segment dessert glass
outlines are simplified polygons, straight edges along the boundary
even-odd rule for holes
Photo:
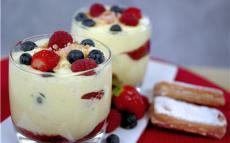
[[[42,39],[46,39],[50,37],[50,35],[42,35],[38,36],[34,36],[18,42],[16,46],[11,49],[10,56],[9,70],[10,94],[11,117],[20,143],[44,142],[49,143],[72,142],[70,143],[79,142],[100,142],[104,134],[105,126],[105,121],[110,110],[111,100],[112,71],[111,66],[111,52],[104,44],[98,41],[94,40],[96,47],[100,49],[105,55],[105,62],[94,68],[95,75],[87,76],[83,76],[87,71],[72,73],[46,73],[34,70],[27,66],[19,64],[20,44],[26,41],[31,41],[35,42]],[[102,98],[95,98],[90,100],[86,100],[81,97],[88,94],[97,94]],[[75,41],[80,41],[84,38],[80,38]]]
[[[149,19],[146,15],[140,20],[139,25],[134,27],[125,25],[119,22],[112,23],[115,24],[119,23],[122,29],[122,32],[112,32],[109,30],[112,24],[104,25],[97,24],[91,27],[87,27],[81,24],[81,22],[76,21],[75,18],[78,12],[88,12],[85,8],[75,13],[72,22],[71,32],[78,36],[82,36],[87,37],[101,41],[110,47],[112,54],[113,58],[112,63],[113,79],[113,83],[117,81],[117,80],[123,84],[127,84],[136,86],[140,86],[144,77],[149,57],[150,47],[151,24]],[[143,55],[139,55],[141,51]]]

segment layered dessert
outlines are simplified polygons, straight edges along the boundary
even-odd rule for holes
[[[122,8],[118,6],[106,6],[102,4],[96,3],[87,8],[80,11],[76,12],[73,18],[71,31],[76,37],[80,35],[92,38],[101,41],[110,47],[113,57],[112,63],[113,69],[113,74],[115,78],[124,84],[136,85],[140,85],[144,76],[146,68],[149,55],[150,47],[150,40],[151,26],[150,21],[148,17],[144,16],[139,8],[133,7]]]
[[[32,140],[44,142],[74,142],[91,138],[103,129],[103,124],[110,110],[111,98],[112,71],[111,70],[111,55],[109,49],[99,42],[94,40],[77,37],[73,38],[69,33],[62,31],[58,31],[50,35],[45,35],[32,37],[19,42],[16,47],[12,49],[10,57],[9,69],[10,75],[10,102],[12,119],[17,131],[24,136]]]

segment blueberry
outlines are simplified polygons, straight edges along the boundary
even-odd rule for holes
[[[78,50],[72,50],[72,52],[71,50],[67,56],[67,59],[71,64],[75,61],[79,59],[84,59],[84,55],[82,51]]]
[[[92,26],[96,25],[95,21],[91,19],[86,19],[82,21],[82,24],[85,26],[90,27],[94,27]]]
[[[78,13],[75,17],[75,20],[78,21],[82,21],[88,18],[87,17],[83,12]]]
[[[31,95],[35,97],[36,103],[41,104],[43,104],[44,100],[46,97],[44,94],[39,92],[40,93],[37,93],[33,95]]]
[[[114,31],[117,32],[122,31],[122,29],[119,24],[115,24],[111,26],[110,31]]]
[[[119,143],[120,141],[118,136],[114,134],[109,135],[106,139],[106,143]]]
[[[31,64],[32,56],[31,55],[27,53],[23,53],[20,57],[19,61],[20,61],[21,64],[30,65]]]
[[[55,72],[51,70],[52,71],[48,71],[42,74],[41,76],[44,77],[53,77],[53,75],[49,73],[55,73]]]
[[[86,39],[82,40],[80,44],[85,45],[87,45],[95,47],[95,43],[90,39]]]
[[[38,46],[33,42],[31,41],[26,41],[20,45],[20,49],[23,51],[30,51],[34,49],[34,48]]]
[[[122,115],[121,127],[127,129],[131,129],[135,127],[136,127],[137,123],[137,119],[135,115],[136,114],[125,112],[123,112]]]
[[[117,13],[122,13],[123,9],[116,5],[115,5],[111,7],[110,10],[111,11]]]
[[[97,64],[99,64],[103,63],[105,59],[104,55],[101,51],[97,50],[92,50],[91,52],[90,50],[88,57],[91,59],[95,60]]]

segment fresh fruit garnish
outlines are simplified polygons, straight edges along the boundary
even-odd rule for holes
[[[102,5],[104,4],[97,3],[93,3],[95,4],[91,5],[90,10],[89,12],[92,17],[98,17],[99,16],[106,10],[104,6]]]
[[[133,113],[136,115],[137,119],[139,119],[143,117],[145,112],[145,106],[141,96],[138,91],[137,91],[135,87],[129,85],[125,85],[122,87],[117,86],[117,87],[113,89],[113,98],[112,100],[116,108],[122,111],[125,111]]]
[[[147,41],[144,45],[135,50],[128,52],[127,53],[131,59],[132,58],[134,60],[138,60],[147,55],[150,51],[150,41]]]
[[[97,92],[92,92],[85,94],[80,98],[82,99],[101,99],[104,95],[104,90],[101,90]]]
[[[148,110],[150,105],[149,101],[147,97],[142,95],[142,99],[144,103],[145,107],[145,111],[147,111]]]
[[[95,60],[96,63],[99,64],[103,63],[105,59],[103,52],[102,52],[99,50],[93,50],[89,52],[88,57],[89,58]]]
[[[107,122],[108,124],[106,130],[107,133],[109,133],[113,131],[120,126],[121,120],[121,114],[115,109],[111,109],[109,114],[107,118]]]
[[[75,20],[78,21],[82,21],[86,19],[87,19],[87,17],[85,13],[81,12],[79,13],[75,16]]]
[[[77,72],[89,70],[97,67],[97,65],[95,61],[91,59],[87,58],[83,59],[76,60],[76,61],[72,63],[71,68],[71,69],[73,72]],[[91,70],[93,71],[89,71],[85,73],[82,74],[86,76],[94,75],[95,73],[95,71]]]
[[[126,9],[122,12],[125,13],[133,14],[138,20],[142,18],[142,13],[140,9],[135,7],[130,7]]]
[[[121,21],[119,22],[126,24],[124,25],[133,26],[137,26],[139,22],[139,20],[136,16],[131,13],[129,13],[125,12],[127,13],[122,13],[122,14],[119,20]]]
[[[67,58],[67,59],[71,64],[75,61],[80,59],[84,59],[84,55],[82,51],[78,50],[72,50],[68,53]]]
[[[82,40],[80,44],[85,45],[87,45],[95,47],[95,42],[94,44],[93,40],[89,39],[86,39]]]
[[[114,134],[109,135],[106,139],[106,143],[120,143],[120,140],[118,136]]]
[[[23,51],[30,51],[34,49],[34,48],[38,46],[33,42],[31,41],[27,41],[23,42],[20,46],[20,49]]]
[[[56,67],[60,59],[59,55],[58,55],[53,51],[46,50],[42,50],[38,52],[33,55],[32,60],[32,64],[31,64],[33,68],[41,71],[45,72],[53,70],[54,67]]]
[[[110,31],[117,32],[122,31],[122,29],[120,25],[119,24],[115,24],[111,26]]]
[[[20,57],[19,60],[20,64],[30,65],[31,64],[32,56],[31,55],[27,53],[23,53]]]
[[[123,9],[116,5],[112,6],[111,5],[110,11],[111,11],[115,13],[122,13]]]
[[[66,47],[68,43],[72,43],[73,41],[73,40],[72,36],[68,33],[64,31],[58,31],[54,32],[50,38],[48,43],[48,47],[50,47],[54,50],[56,50]]]
[[[82,21],[82,24],[85,26],[90,27],[92,27],[97,24],[96,23],[94,20],[90,19],[86,19]]]
[[[135,127],[136,127],[137,123],[137,119],[135,115],[135,114],[127,112],[122,112],[121,116],[122,114],[121,127],[127,129],[131,129]]]

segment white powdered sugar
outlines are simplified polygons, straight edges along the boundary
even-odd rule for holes
[[[200,106],[188,103],[181,101],[176,100],[169,97],[163,96],[159,96],[155,98],[154,103],[154,109],[156,113],[164,114],[172,117],[190,122],[198,123],[203,124],[214,126],[222,126],[226,125],[226,120],[223,114],[219,110],[212,108],[204,106]]]

